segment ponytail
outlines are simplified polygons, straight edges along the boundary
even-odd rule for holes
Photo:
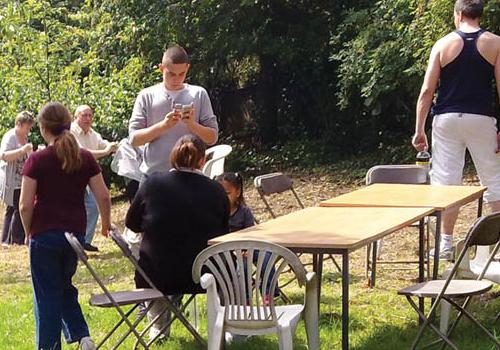
[[[70,131],[66,129],[61,134],[57,136],[54,142],[54,147],[57,157],[61,164],[63,171],[67,173],[73,173],[81,169],[82,161],[80,153],[80,148],[74,136]]]

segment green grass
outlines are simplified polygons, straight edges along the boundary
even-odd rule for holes
[[[417,329],[416,315],[411,309],[404,298],[395,294],[398,288],[412,283],[412,278],[416,276],[416,269],[406,270],[395,270],[391,267],[381,267],[376,288],[372,289],[366,288],[361,265],[362,256],[360,252],[354,254],[350,293],[350,340],[351,348],[357,350],[397,350],[409,348]],[[32,294],[28,270],[27,249],[20,247],[1,250],[0,282],[3,288],[0,294],[0,328],[2,332],[0,339],[0,349],[34,349],[34,323],[32,309]],[[340,349],[341,340],[340,275],[328,264],[323,279],[320,325],[321,349]],[[114,289],[126,288],[132,285],[133,270],[130,264],[122,257],[112,242],[99,239],[98,244],[101,248],[101,252],[92,256],[91,262]],[[80,264],[74,281],[80,291],[80,300],[93,337],[99,340],[117,319],[116,311],[90,307],[87,302],[91,294],[100,291],[85,268]],[[464,319],[454,338],[462,349],[493,349],[492,344],[472,325]],[[499,332],[500,325],[493,325],[492,321],[500,308],[500,300],[493,298],[499,293],[497,287],[495,292],[490,292],[486,297],[475,301],[472,307],[489,328]],[[199,349],[190,335],[177,321],[173,328],[171,339],[155,348],[160,349]],[[278,349],[277,339],[274,335],[264,337],[253,337],[244,342],[230,345],[226,349]],[[297,331],[295,341],[295,349],[307,349],[304,327],[301,322]],[[203,296],[197,298],[201,309],[200,332],[206,336],[206,313]],[[287,290],[294,301],[300,301],[302,297],[298,288],[293,286]],[[128,341],[122,348],[132,348],[132,341]],[[75,349],[77,345],[68,345],[64,349]]]
[[[350,255],[350,344],[352,350],[400,350],[409,348],[418,330],[417,316],[404,297],[397,296],[397,290],[414,283],[418,273],[416,265],[378,265],[377,284],[373,289],[367,288],[364,276],[364,248]],[[35,333],[31,284],[29,273],[29,261],[26,247],[11,247],[7,249],[0,248],[0,327],[0,350],[14,350],[33,349]],[[320,320],[321,350],[341,349],[341,277],[329,261],[325,266],[323,277]],[[133,287],[133,269],[111,240],[95,237],[101,252],[91,255],[90,262],[114,289],[124,289]],[[115,310],[90,307],[88,303],[91,293],[100,293],[99,288],[83,265],[80,264],[73,282],[79,289],[82,308],[93,337],[99,341],[118,319]],[[329,176],[321,174],[294,175],[298,193],[306,206],[316,205],[319,201],[350,190],[357,186],[345,176]],[[414,259],[417,248],[417,235],[414,229],[405,229],[384,239],[382,259]],[[500,322],[492,323],[500,308],[500,286],[495,286],[493,290],[472,303],[471,308],[489,329],[500,335]],[[482,350],[495,349],[475,325],[463,319],[453,338],[461,349]],[[175,321],[170,340],[152,348],[165,350],[200,349],[191,336],[179,323]],[[247,341],[226,346],[228,350],[259,350],[278,349],[277,337],[273,336],[252,337]],[[245,196],[248,204],[261,222],[270,220],[254,188],[246,186]],[[476,215],[475,203],[463,207],[456,228],[457,236],[463,236]],[[273,197],[272,204],[280,210],[280,215],[297,209],[293,197],[278,201]],[[113,204],[113,217],[116,224],[121,228],[128,204],[121,202]],[[296,349],[307,349],[305,332],[302,321],[297,330],[294,344]],[[197,299],[201,309],[200,333],[206,337],[206,318],[205,299],[203,295]],[[294,301],[301,302],[302,295],[296,286],[292,285],[285,291]],[[131,349],[134,341],[130,340],[121,348]],[[77,349],[74,345],[63,345],[63,349]],[[427,333],[427,340],[433,334]]]

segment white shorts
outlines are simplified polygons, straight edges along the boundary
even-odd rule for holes
[[[497,146],[497,134],[496,119],[488,116],[464,113],[447,113],[435,116],[432,125],[432,169],[430,175],[432,184],[449,185],[461,185],[463,169],[465,161],[465,152],[468,148],[482,185],[488,188],[484,196],[485,202],[492,202],[500,200],[500,154],[495,153]]]

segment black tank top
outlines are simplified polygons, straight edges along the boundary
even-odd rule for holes
[[[456,58],[441,69],[441,73],[436,104],[433,108],[433,114],[440,114],[453,112],[478,114],[490,116],[493,116],[493,92],[494,66],[487,61],[477,50],[477,40],[484,31],[482,29],[473,33],[465,33],[458,30],[455,31],[462,39],[464,43],[463,49]]]

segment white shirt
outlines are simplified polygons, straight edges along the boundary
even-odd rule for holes
[[[80,147],[89,150],[101,150],[106,148],[109,143],[108,141],[103,139],[99,133],[90,128],[89,132],[85,132],[76,122],[72,122],[70,130],[75,137]]]

